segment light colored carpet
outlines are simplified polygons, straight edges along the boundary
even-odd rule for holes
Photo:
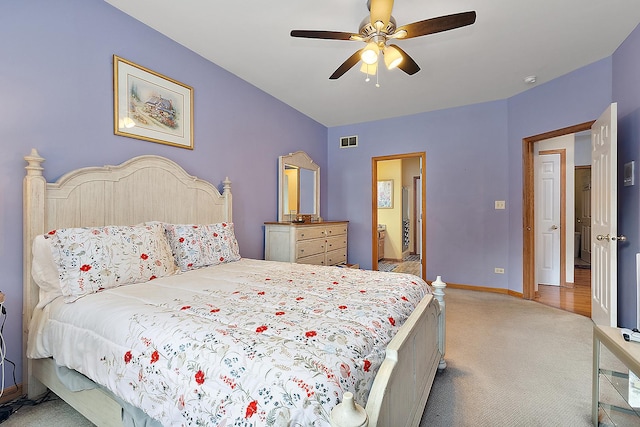
[[[421,423],[421,427],[456,426],[591,426],[591,405],[592,333],[593,323],[589,318],[506,295],[451,289],[446,291],[447,328],[446,369],[437,374]]]
[[[447,322],[447,369],[437,374],[420,427],[510,426],[564,426],[590,426],[591,392],[592,322],[587,318],[532,302],[504,295],[455,289],[448,289],[446,298]],[[92,425],[62,401],[57,400],[32,407],[25,407],[2,424],[12,426],[48,427],[52,426],[81,427]]]
[[[20,409],[12,415],[5,421],[1,423],[2,427],[91,427],[95,425],[89,421],[60,399],[56,397],[54,399],[35,406],[26,406]]]

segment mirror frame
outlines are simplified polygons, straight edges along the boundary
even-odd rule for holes
[[[315,193],[314,198],[315,208],[315,212],[311,214],[312,221],[318,221],[320,217],[320,167],[310,158],[306,152],[302,151],[298,151],[289,155],[279,156],[278,181],[278,222],[289,222],[294,219],[289,212],[285,212],[284,205],[284,192],[287,190],[283,187],[285,182],[284,175],[285,165],[290,165],[296,167],[310,170],[315,172]],[[305,214],[300,212],[297,214]]]

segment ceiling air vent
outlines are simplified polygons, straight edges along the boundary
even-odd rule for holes
[[[358,145],[358,139],[357,135],[355,136],[341,137],[340,140],[340,148],[346,148],[357,147]]]

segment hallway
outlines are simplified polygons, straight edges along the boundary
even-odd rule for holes
[[[591,318],[591,268],[580,268],[576,267],[574,271],[574,283],[564,287],[544,285],[539,285],[534,301],[550,306],[558,308]]]

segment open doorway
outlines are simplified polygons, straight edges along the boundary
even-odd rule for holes
[[[419,152],[377,157],[372,158],[372,270],[379,270],[381,266],[388,271],[408,272],[426,278],[426,228],[423,216],[426,208],[426,183],[423,177],[424,166],[426,162],[426,153]]]
[[[582,233],[590,233],[588,217],[581,217],[576,202],[582,195],[577,193],[583,179],[578,177],[576,165],[584,169],[588,167],[574,151],[578,144],[583,144],[586,135],[588,147],[587,152],[590,159],[590,130],[593,122],[587,122],[582,124],[546,133],[523,139],[524,195],[523,217],[524,221],[523,236],[523,298],[530,299],[590,317],[591,308],[590,293],[591,278],[589,269],[577,270],[576,260],[580,259],[576,250],[581,251],[589,242],[590,237],[583,238]],[[562,216],[556,231],[563,240],[558,252],[547,259],[556,261],[559,272],[557,283],[546,283],[540,279],[541,273],[540,257],[543,244],[541,236],[546,230],[539,217],[540,201],[539,176],[540,170],[535,167],[541,154],[559,153],[563,150],[549,150],[548,141],[561,141],[566,135],[572,138],[570,167],[566,172],[565,178],[570,178],[570,182],[562,182],[562,194],[558,203],[568,203]],[[576,233],[580,233],[579,240]],[[554,222],[552,228],[556,228]]]

